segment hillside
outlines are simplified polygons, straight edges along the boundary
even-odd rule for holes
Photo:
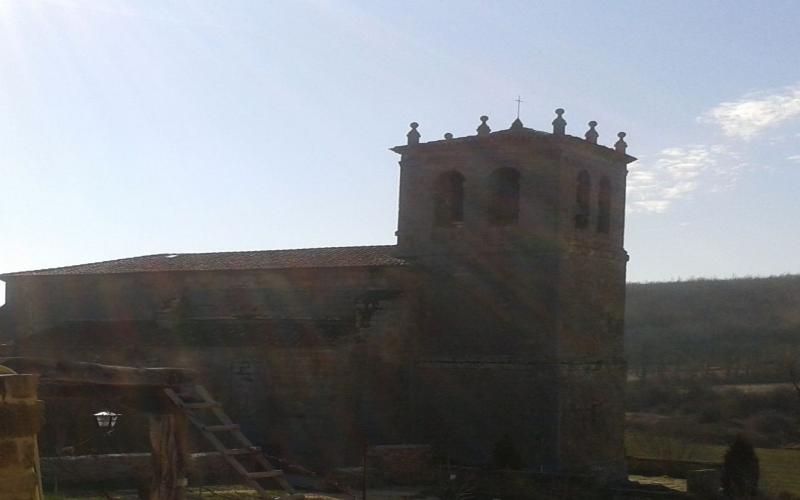
[[[657,283],[632,283],[627,286],[626,321],[626,355],[631,373],[646,376],[661,372],[702,372],[729,381],[786,381],[788,374],[788,363],[800,356],[800,275],[785,275],[776,277],[721,280],[699,280]]]

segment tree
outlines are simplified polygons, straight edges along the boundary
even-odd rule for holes
[[[725,454],[722,475],[722,485],[726,498],[737,499],[748,499],[755,498],[757,494],[759,475],[759,462],[752,445],[743,435],[738,435]]]

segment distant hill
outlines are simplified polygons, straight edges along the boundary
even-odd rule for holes
[[[673,370],[701,372],[735,381],[786,381],[788,363],[800,356],[800,275],[784,275],[775,277],[720,280],[706,279],[658,283],[632,283],[627,285],[626,319],[626,352],[630,373],[648,376],[660,372]]]

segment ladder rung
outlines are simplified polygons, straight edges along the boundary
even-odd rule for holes
[[[204,402],[183,403],[181,407],[188,409],[199,409],[219,407],[221,406],[219,402],[213,401],[206,401]]]
[[[240,426],[237,424],[227,424],[225,425],[207,425],[203,426],[203,430],[211,432],[220,432],[240,430]]]
[[[283,475],[283,471],[279,469],[274,469],[276,470],[257,472],[248,472],[247,477],[251,479],[259,479],[270,478]]]
[[[260,447],[243,448],[227,449],[223,451],[226,455],[240,455],[257,453],[261,451]]]
[[[176,394],[176,395],[181,401],[185,403],[194,402],[203,402],[204,400],[203,398],[196,395]]]

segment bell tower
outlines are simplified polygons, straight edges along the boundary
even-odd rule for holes
[[[591,121],[583,138],[567,135],[563,109],[557,109],[551,133],[526,128],[518,117],[508,129],[492,132],[486,116],[482,116],[475,135],[422,142],[418,124],[412,122],[406,144],[391,149],[401,156],[397,254],[417,266],[423,277],[420,328],[415,376],[422,415],[436,415],[447,426],[429,418],[419,424],[421,439],[437,442],[467,463],[486,461],[495,445],[508,435],[528,468],[562,472],[596,471],[600,475],[619,476],[625,471],[622,443],[625,369],[622,351],[626,254],[623,245],[626,165],[636,159],[627,155],[623,132],[612,149],[598,144],[597,122]]]

